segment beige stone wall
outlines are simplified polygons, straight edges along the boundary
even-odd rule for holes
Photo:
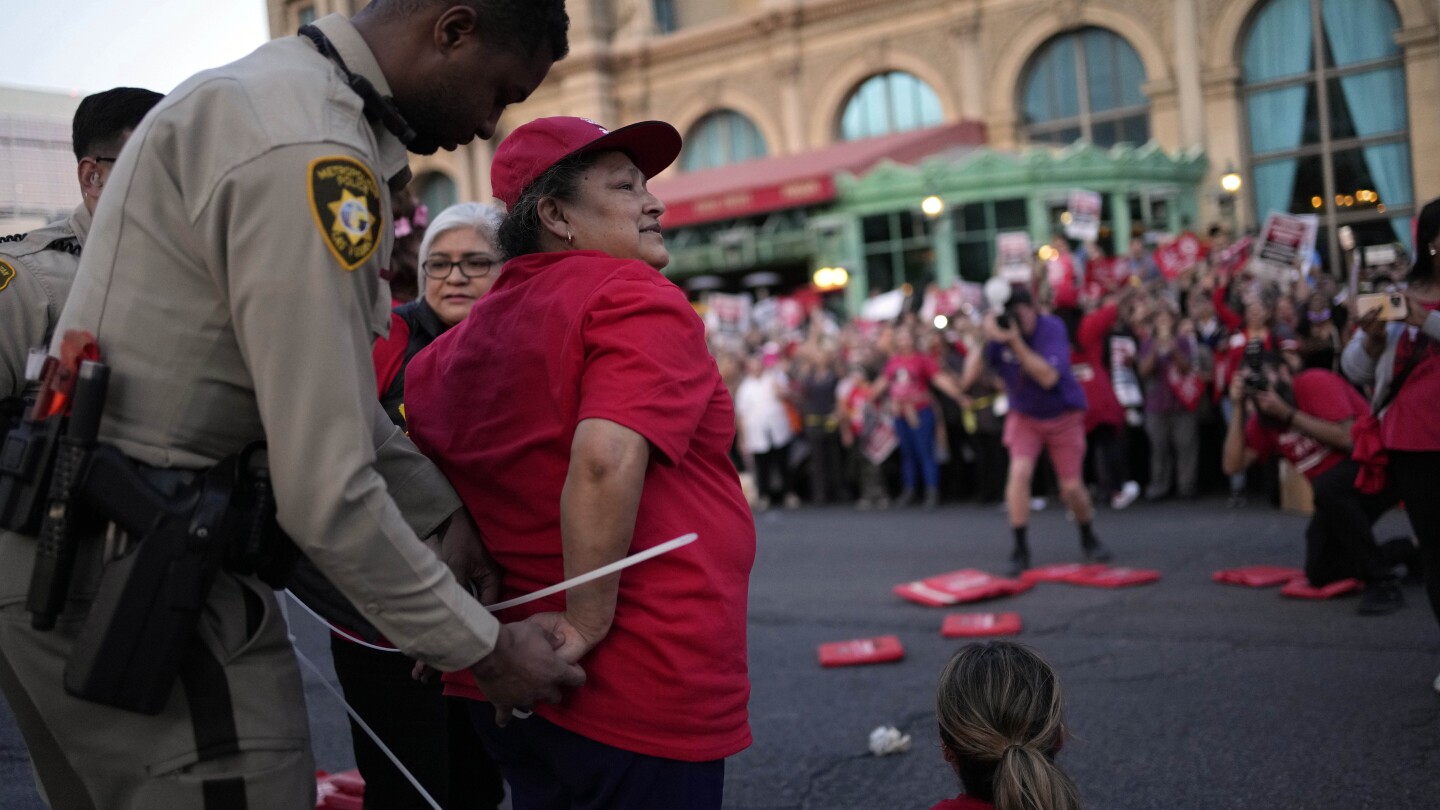
[[[1245,137],[1239,101],[1238,44],[1259,0],[675,0],[682,29],[668,36],[655,36],[650,0],[571,0],[572,55],[557,66],[532,99],[506,113],[501,133],[534,116],[557,114],[581,115],[617,125],[644,118],[668,119],[684,132],[708,111],[731,107],[752,119],[765,137],[771,154],[789,154],[831,144],[847,97],[864,78],[889,70],[907,70],[928,82],[940,97],[947,121],[968,117],[986,122],[995,147],[1021,147],[1017,95],[1028,61],[1050,38],[1081,26],[1101,26],[1122,35],[1137,51],[1146,69],[1153,138],[1168,151],[1202,147],[1210,157],[1212,189],[1229,164],[1243,171]],[[1399,38],[1405,51],[1416,197],[1419,203],[1440,195],[1440,165],[1426,159],[1440,140],[1440,106],[1432,103],[1440,86],[1440,37],[1434,0],[1394,0],[1403,22]],[[475,144],[453,157],[417,160],[417,165],[473,174],[455,176],[462,193],[486,193],[489,147]],[[267,0],[275,34],[288,33],[286,13],[295,0]],[[1217,218],[1217,196],[1206,193],[1202,220]],[[322,11],[345,6],[351,0],[312,0]]]

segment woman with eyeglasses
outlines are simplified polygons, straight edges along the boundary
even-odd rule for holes
[[[505,796],[501,778],[469,723],[466,701],[444,697],[440,683],[411,679],[412,661],[397,653],[374,650],[337,633],[331,639],[332,660],[347,700],[439,803],[446,807],[497,808]],[[381,401],[394,424],[405,428],[403,410],[405,370],[411,359],[440,335],[466,318],[475,302],[487,293],[501,269],[495,245],[501,213],[490,205],[470,202],[448,207],[431,222],[421,241],[418,253],[423,296],[393,309],[390,336],[375,343],[373,356]],[[369,737],[352,722],[351,735],[356,762],[366,786],[365,807],[416,809],[430,807]],[[364,617],[339,597],[322,600],[323,605],[340,605],[344,613],[329,613],[331,619],[362,641],[386,644]],[[305,578],[307,596],[318,597],[328,585]]]
[[[404,368],[414,356],[442,333],[464,320],[477,300],[486,294],[499,274],[501,262],[496,245],[499,226],[503,216],[496,207],[468,201],[452,206],[440,213],[428,227],[419,248],[423,296],[393,310],[390,337],[376,344],[374,355],[380,399],[392,421],[403,428],[405,423],[401,410],[404,398]]]

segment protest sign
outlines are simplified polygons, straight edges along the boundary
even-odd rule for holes
[[[1292,271],[1299,271],[1314,249],[1319,219],[1313,215],[1296,215],[1273,212],[1267,216],[1251,263],[1258,269],[1286,279]]]
[[[1070,239],[1082,241],[1095,241],[1098,237],[1102,204],[1101,194],[1095,192],[1077,189],[1069,192],[1067,209],[1068,219],[1065,224],[1065,235]]]
[[[996,237],[997,253],[997,268],[996,275],[1013,284],[1029,284],[1032,276],[1032,260],[1033,248],[1027,231],[999,232]]]

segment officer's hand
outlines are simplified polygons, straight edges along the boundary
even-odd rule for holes
[[[435,543],[435,537],[427,542],[435,553],[451,570],[457,580],[463,584],[474,583],[480,603],[489,605],[500,600],[502,570],[486,550],[477,527],[466,509],[462,508],[454,513],[444,534]]]
[[[538,623],[527,621],[501,625],[494,650],[470,668],[480,688],[495,707],[497,725],[505,726],[514,710],[528,711],[538,702],[558,703],[562,697],[561,689],[578,687],[585,682],[585,673],[580,667],[566,661],[557,652],[559,639],[553,639]]]

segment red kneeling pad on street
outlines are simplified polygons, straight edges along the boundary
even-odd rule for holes
[[[986,572],[974,569],[964,569],[896,586],[893,591],[901,597],[930,606],[943,606],[965,603],[1018,594],[1032,587],[1033,583],[997,577]]]
[[[964,614],[953,614],[946,616],[942,626],[942,635],[951,638],[964,638],[987,637],[1015,635],[1021,631],[1022,625],[1020,615],[1011,611],[1003,614],[986,613]]]
[[[898,661],[904,657],[904,650],[897,636],[890,635],[879,637],[821,644],[819,648],[819,661],[822,666],[831,667]]]
[[[357,769],[333,774],[317,771],[317,810],[362,810],[365,784]]]
[[[1280,592],[1285,597],[1316,600],[1327,599],[1361,590],[1362,584],[1359,580],[1351,578],[1337,581],[1318,588],[1311,586],[1303,576],[1291,581],[1282,588]]]
[[[1138,569],[1123,567],[1106,567],[1101,570],[1081,575],[1077,574],[1065,580],[1066,583],[1088,587],[1113,588],[1127,587],[1152,583],[1158,581],[1161,576],[1159,571],[1147,569]]]
[[[1262,565],[1255,565],[1218,571],[1211,576],[1214,582],[1260,588],[1282,585],[1304,576],[1303,570],[1297,568]]]
[[[1069,564],[1055,564],[1028,569],[1021,574],[1021,580],[1028,583],[1049,582],[1071,582],[1074,578],[1089,576],[1105,570],[1109,567],[1103,564],[1067,563]]]

